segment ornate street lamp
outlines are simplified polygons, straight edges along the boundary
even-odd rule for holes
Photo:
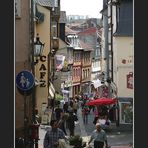
[[[43,52],[44,44],[40,41],[39,34],[37,34],[36,41],[34,44],[34,56],[37,57],[41,56]]]
[[[32,137],[33,143],[35,146],[35,148],[38,148],[39,132],[39,125],[37,121],[36,120],[36,98],[35,96],[36,88],[35,86],[32,94],[32,108],[33,114],[32,112],[33,118],[33,123],[31,127],[32,131]],[[40,40],[39,35],[40,34],[37,34],[36,39],[36,40],[33,45],[33,52],[32,56],[33,60],[32,65],[33,63],[32,67],[34,76],[35,76],[35,67],[36,66],[33,66],[37,64],[39,60],[38,58],[41,56],[42,56],[44,45]],[[35,58],[35,62],[34,60]]]

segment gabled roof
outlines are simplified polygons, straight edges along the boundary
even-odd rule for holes
[[[76,31],[73,30],[66,26],[65,27],[65,33],[66,35],[71,34],[76,34]]]
[[[97,32],[97,28],[95,27],[90,27],[92,28],[85,29],[85,30],[78,33],[78,35],[86,35],[90,34],[95,33]]]
[[[122,0],[120,6],[119,19],[119,23],[117,25],[117,29],[115,33],[114,32],[114,36],[133,36],[133,4],[132,0]]]
[[[94,50],[89,44],[82,42],[84,41],[79,40],[80,46],[84,51],[93,51]]]

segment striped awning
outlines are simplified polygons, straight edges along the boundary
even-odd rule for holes
[[[47,98],[54,98],[55,90],[55,89],[52,83],[50,81],[49,83],[49,97]]]

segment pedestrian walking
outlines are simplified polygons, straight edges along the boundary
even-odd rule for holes
[[[98,107],[95,107],[94,110],[94,118],[93,122],[94,126],[97,122],[97,121],[99,118],[100,112],[99,114]]]
[[[84,124],[87,124],[88,123],[88,119],[89,109],[87,106],[84,106],[82,110],[82,115]]]
[[[76,101],[74,101],[73,104],[73,110],[76,115],[77,115],[78,106],[78,102]]]
[[[107,148],[109,148],[108,145],[106,133],[101,127],[99,123],[97,123],[96,126],[96,128],[93,132],[88,143],[88,146],[90,144],[93,139],[94,141],[94,148],[104,148],[104,142],[106,147]]]
[[[43,142],[44,148],[55,148],[60,147],[59,144],[59,139],[67,140],[66,139],[64,132],[60,129],[58,128],[57,123],[58,123],[57,120],[51,120],[50,125],[51,125],[51,129],[48,130],[45,135],[44,140],[44,144]]]
[[[68,113],[68,102],[65,102],[63,106],[63,109],[64,113]]]
[[[55,110],[56,120],[58,120],[59,121],[61,117],[62,112],[63,114],[63,110],[64,109],[60,108],[59,104]]]
[[[58,123],[58,127],[66,134],[64,135],[67,135],[65,127],[65,122],[67,119],[68,118],[67,113],[63,113],[61,117],[61,118]]]
[[[74,136],[75,122],[77,120],[75,114],[74,116],[73,111],[70,111],[69,114],[69,116],[67,120],[68,127],[70,134],[70,136]]]

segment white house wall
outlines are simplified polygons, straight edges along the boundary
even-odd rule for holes
[[[117,37],[115,38],[114,39],[114,81],[117,85],[118,91],[118,97],[133,97],[133,89],[128,89],[127,86],[127,82],[126,77],[129,72],[133,72],[133,51],[133,38],[131,37]],[[126,63],[123,62],[126,60]]]
[[[112,9],[112,15],[113,29],[113,33],[115,33],[117,27],[117,23],[116,20],[117,22],[117,18],[116,14],[117,16],[116,12],[116,8],[117,10],[116,6],[113,6]]]

